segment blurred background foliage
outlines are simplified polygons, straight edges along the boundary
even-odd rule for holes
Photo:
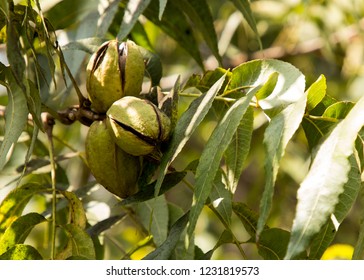
[[[254,14],[262,47],[262,51],[256,36],[232,2],[220,0],[208,1],[214,21],[223,68],[231,69],[244,62],[258,58],[276,58],[294,64],[306,77],[307,87],[322,74],[326,76],[329,95],[339,100],[355,101],[363,95],[364,78],[364,2],[360,0],[307,0],[251,1],[251,8]],[[104,34],[103,39],[115,38],[118,34],[125,3],[112,4],[119,1],[100,1],[96,0],[76,1],[44,0],[40,3],[45,16],[55,28],[59,45],[64,46],[71,42]],[[159,55],[163,66],[162,88],[166,91],[173,87],[179,74],[184,81],[193,74],[201,74],[206,70],[218,68],[219,63],[200,35],[196,36],[203,61],[204,69],[176,42],[145,17],[141,16],[130,37]],[[310,152],[301,128],[289,145],[282,161],[276,185],[274,202],[268,225],[289,230],[294,216],[297,188],[304,177],[310,162]],[[57,173],[57,182],[61,188],[69,188],[80,192],[90,179],[90,174],[83,160],[84,140],[88,129],[78,123],[68,126],[57,123],[54,130],[56,155],[65,157]],[[260,199],[264,184],[264,151],[262,142],[266,119],[256,112],[252,145],[234,200],[245,203],[258,212]],[[148,245],[147,236],[140,223],[133,217],[134,213],[101,234],[105,250],[102,258],[109,259],[129,258],[139,259],[152,250]],[[89,224],[93,224],[120,212],[116,199],[106,191],[96,185],[83,199]],[[216,117],[211,112],[173,165],[177,170],[184,169],[192,160],[197,159],[216,123]],[[50,107],[60,109],[78,103],[73,87],[63,84],[62,77],[58,72],[56,83],[44,84],[41,90],[42,101]],[[212,212],[206,208],[200,217],[196,230],[196,244],[205,252],[214,247],[224,227]],[[25,132],[18,144],[14,148],[12,158],[0,175],[0,202],[14,186],[14,179],[20,175],[15,169],[23,164],[30,138]],[[84,70],[90,53],[69,47],[64,49],[65,59],[77,81],[82,92],[86,94]],[[356,205],[340,227],[334,243],[354,244],[358,233],[359,205]],[[167,193],[168,200],[186,211],[191,204],[191,191],[183,182]],[[32,232],[29,241],[42,253],[48,254],[48,224],[41,223]],[[98,20],[94,15],[104,8],[114,9],[115,17],[106,31],[94,28]],[[213,255],[213,259],[233,259],[242,257],[234,245],[222,245]],[[37,195],[27,207],[40,213],[48,210],[47,199]],[[44,135],[40,134],[34,153],[35,157],[46,157],[48,152]],[[240,222],[235,216],[231,227],[240,240],[246,240],[247,236]],[[248,256],[253,259],[261,258],[254,247],[248,244],[243,246]],[[180,97],[180,113],[192,102],[189,97]],[[44,176],[44,181],[48,180],[49,166],[37,170],[35,176]],[[0,105],[6,106],[6,89],[0,88]],[[0,62],[7,64],[4,45],[0,45]],[[45,56],[38,55],[44,69],[48,68]],[[0,117],[0,136],[4,133],[4,120]],[[37,45],[40,54],[45,46]],[[145,31],[146,37],[139,36],[141,30]],[[26,1],[15,1],[15,3],[26,3]],[[149,86],[146,81],[145,91]]]

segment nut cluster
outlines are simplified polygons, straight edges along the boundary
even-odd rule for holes
[[[160,155],[159,147],[161,143],[167,141],[170,134],[171,126],[169,117],[150,101],[140,98],[145,68],[144,60],[138,46],[130,40],[120,43],[116,40],[111,40],[103,44],[91,57],[87,67],[87,78],[86,85],[92,109],[97,113],[106,114],[106,120],[93,122],[89,129],[86,140],[86,155],[89,167],[96,180],[110,192],[122,198],[130,196],[138,190],[137,182],[141,172],[141,164],[143,156]]]

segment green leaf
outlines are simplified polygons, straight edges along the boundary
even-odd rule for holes
[[[234,242],[234,240],[232,232],[229,230],[224,230],[220,236],[219,239],[213,248],[204,255],[205,256],[204,259],[210,259],[213,253],[221,246],[225,244],[229,244]]]
[[[326,224],[321,229],[319,233],[314,238],[310,247],[309,259],[320,259],[325,250],[326,250],[334,239],[337,231],[337,226],[341,224],[347,215],[354,204],[361,188],[361,178],[360,171],[358,168],[358,164],[354,155],[351,155],[349,159],[351,167],[350,171],[348,175],[348,180],[344,187],[344,192],[340,194],[338,203],[335,208],[332,218],[328,220]],[[332,219],[335,219],[335,226],[334,224]]]
[[[214,207],[226,224],[229,225],[231,224],[232,206],[232,195],[222,180],[223,180],[222,172],[218,171],[216,174],[211,191],[209,198],[213,207]]]
[[[5,119],[6,119],[4,140],[1,144],[0,149],[0,170],[2,170],[6,163],[9,150],[17,141],[24,129],[26,125],[28,116],[28,111],[27,104],[25,96],[20,87],[16,84],[15,80],[10,72],[8,72],[8,82],[10,86],[7,90],[8,90],[8,104],[6,108]]]
[[[303,116],[306,103],[306,96],[304,92],[305,86],[305,78],[301,72],[291,64],[281,61],[268,59],[266,60],[255,60],[240,65],[233,69],[229,90],[233,90],[237,91],[247,87],[255,87],[259,85],[263,85],[269,80],[269,84],[274,80],[275,72],[279,73],[275,88],[266,98],[259,101],[259,105],[263,109],[265,114],[270,118],[270,122],[265,132],[264,141],[266,152],[265,164],[266,176],[266,183],[264,193],[260,205],[261,212],[258,225],[258,234],[263,229],[269,214],[271,207],[275,181],[277,174],[280,160],[284,153],[287,144],[300,125]],[[267,87],[266,87],[268,93],[272,90]]]
[[[7,19],[9,15],[8,3],[5,1],[1,1],[0,4],[0,10],[3,15],[6,16]]]
[[[211,50],[213,54],[221,65],[221,59],[218,48],[217,38],[213,21],[213,18],[206,0],[181,0],[179,1],[175,1],[174,3],[191,21],[194,25],[195,29],[200,32],[206,43]]]
[[[107,230],[112,227],[115,223],[119,222],[126,214],[123,214],[119,215],[115,215],[107,218],[99,222],[92,226],[87,229],[87,233],[93,238],[95,238],[99,236],[103,231]]]
[[[203,92],[204,92],[210,89],[222,76],[226,75],[226,78],[223,85],[221,87],[219,94],[223,92],[227,84],[232,73],[228,70],[219,67],[213,70],[209,70],[204,73],[202,77],[199,75],[194,74],[189,77],[183,88],[183,90],[185,90],[191,87],[194,87]]]
[[[144,26],[140,21],[137,21],[128,37],[135,42],[138,46],[147,50],[153,53],[154,53],[154,47],[149,38],[146,28],[148,28],[148,26]],[[156,56],[157,56],[157,54],[153,54]],[[118,16],[114,17],[117,18],[117,17]]]
[[[63,46],[62,45],[62,50],[65,51],[70,51],[68,50],[74,51],[76,50],[83,51],[89,54],[92,54],[97,51],[97,50],[105,41],[106,40],[96,37],[91,37],[93,38],[78,39],[80,40],[70,42]]]
[[[328,107],[338,102],[336,99],[326,94],[321,101],[321,102],[316,105],[315,108],[310,111],[310,115],[319,116],[321,116]]]
[[[7,251],[12,247],[17,244],[21,244],[23,243],[34,226],[47,220],[41,215],[37,213],[28,213],[27,215],[21,216],[14,221],[6,230],[0,239],[0,255]]]
[[[62,195],[67,199],[69,203],[70,215],[70,219],[71,219],[70,223],[79,227],[84,230],[86,227],[87,220],[85,212],[83,206],[83,204],[79,198],[74,193],[66,191],[61,191]]]
[[[186,259],[186,252],[184,243],[185,235],[185,229],[181,234],[178,242],[169,258],[172,260],[181,260]],[[176,205],[172,203],[168,203],[169,215],[168,213],[169,219],[169,230],[171,230],[175,223],[185,214],[183,209],[179,206]]]
[[[164,196],[159,196],[152,200],[141,203],[137,205],[136,211],[141,221],[145,228],[150,230],[150,232],[153,236],[153,240],[157,246],[160,246],[167,237],[168,227],[168,213],[169,215],[167,204]]]
[[[360,220],[359,235],[356,242],[352,259],[355,260],[363,260],[364,258],[364,209],[363,206],[360,212]],[[360,204],[363,205],[364,199],[364,190],[362,187],[360,194]]]
[[[154,181],[154,182],[144,187],[137,193],[129,197],[122,200],[119,204],[120,205],[124,206],[129,204],[141,202],[149,200],[155,197],[155,191],[156,181]],[[175,186],[186,176],[187,172],[174,172],[166,175],[161,186],[160,190],[158,195],[162,195],[170,189]]]
[[[181,235],[185,228],[187,224],[188,220],[188,211],[187,213],[177,220],[175,224],[172,227],[170,231],[166,240],[155,250],[149,254],[145,257],[144,256],[144,260],[165,260],[169,259],[169,258],[180,239]]]
[[[199,49],[198,44],[193,34],[193,29],[185,15],[180,10],[176,5],[175,1],[168,1],[166,6],[164,12],[162,19],[159,19],[159,9],[158,0],[151,0],[151,1],[147,9],[145,9],[144,14],[145,16],[163,31],[177,42],[181,47],[187,51],[198,64],[203,69],[203,63]]]
[[[263,85],[269,81],[274,81],[275,72],[279,73],[278,79],[276,83],[276,86],[269,96],[259,101],[259,105],[271,119],[277,112],[279,112],[290,104],[300,101],[304,95],[305,83],[305,77],[299,70],[289,63],[272,59],[267,59],[265,60],[254,60],[240,65],[233,69],[231,80],[229,86],[229,91],[237,91],[248,88],[255,87],[259,85]]]
[[[162,77],[162,65],[160,57],[156,54],[142,47],[138,47],[145,61],[146,65],[146,71],[151,81],[151,87],[159,85],[160,81]]]
[[[39,91],[35,85],[31,80],[27,80],[27,86],[26,84],[27,90],[26,89],[27,97],[27,103],[29,111],[31,114],[37,126],[40,130],[44,132],[43,124],[41,118],[42,108],[42,104]]]
[[[348,114],[355,104],[353,102],[343,101],[339,101],[341,102],[337,102],[329,106],[325,111],[322,116],[325,117],[337,119],[344,119],[346,116]]]
[[[262,232],[259,238],[258,247],[258,253],[266,260],[282,260],[285,255],[290,236],[290,232],[277,228],[271,228],[263,231]]]
[[[315,108],[322,100],[326,94],[326,90],[327,86],[326,83],[326,79],[324,75],[320,75],[320,77],[308,88],[306,92],[307,94],[307,111],[309,112]]]
[[[270,74],[267,81],[264,85],[258,92],[255,97],[259,100],[267,98],[274,90],[276,86],[278,80],[279,74],[278,72],[272,72],[274,73]]]
[[[264,136],[265,160],[265,167],[266,179],[263,194],[260,203],[260,217],[259,217],[257,234],[259,235],[266,223],[272,206],[275,182],[277,177],[280,161],[284,154],[286,146],[296,131],[298,129],[303,117],[306,104],[306,97],[304,94],[300,100],[288,106],[277,115],[273,117],[265,131]]]
[[[161,101],[158,106],[170,119],[171,123],[170,127],[173,132],[176,125],[178,117],[178,104],[179,100],[180,84],[180,77],[178,77],[173,88],[170,91]]]
[[[91,260],[95,259],[95,251],[92,239],[87,233],[86,231],[79,227],[73,224],[68,224],[61,227],[66,231],[68,238],[68,243],[67,247],[71,248],[70,252],[62,253],[57,257],[62,256],[62,260],[68,258],[72,256],[82,257],[82,258]]]
[[[245,96],[237,100],[229,109],[212,133],[201,155],[197,169],[195,179],[194,204],[190,210],[189,225],[187,231],[189,238],[192,236],[199,216],[206,201],[210,193],[214,179],[224,153],[232,139],[239,125],[242,118],[249,106],[251,101],[259,87],[256,87]]]
[[[0,205],[0,237],[4,232],[13,222],[15,220],[21,215],[25,207],[28,203],[32,196],[38,193],[46,190],[45,186],[41,184],[31,183],[27,183],[20,186],[10,192],[3,200]]]
[[[254,32],[256,36],[260,46],[260,49],[262,49],[262,45],[257,28],[255,19],[251,9],[249,0],[231,0],[239,11],[242,13],[245,19],[249,25],[250,27]]]
[[[89,13],[95,10],[97,10],[98,0],[81,0],[77,1],[69,0],[64,0],[59,2],[51,8],[45,13],[45,17],[52,20],[52,24],[55,29],[64,29],[72,25],[82,21],[87,15]]]
[[[9,18],[9,22],[6,27],[7,37],[6,52],[7,56],[10,66],[11,71],[13,74],[16,82],[23,92],[25,92],[25,88],[23,83],[25,79],[24,75],[26,66],[23,54],[21,48],[20,43],[20,39],[19,41],[20,36],[19,32],[21,28],[21,24],[18,20],[14,11],[10,11]],[[12,86],[12,82],[9,82],[10,86]]]
[[[105,38],[109,27],[111,23],[111,19],[115,14],[119,6],[119,1],[107,1],[103,7],[99,10],[99,0],[94,0],[90,1],[84,0],[77,1],[77,5],[71,1],[67,0],[68,1],[62,1],[57,4],[57,8],[52,15],[56,14],[55,16],[61,20],[68,17],[69,14],[77,21],[77,28],[73,31],[67,33],[67,37],[70,42],[76,42],[81,39],[97,37],[101,38]],[[65,62],[73,75],[75,77],[80,70],[85,61],[86,53],[75,51],[66,51],[63,53]],[[72,92],[72,87],[67,87],[64,91],[59,91],[58,95],[52,96],[53,99],[61,100],[59,102],[66,102],[67,98]],[[61,69],[64,70],[64,66],[61,61]],[[69,84],[71,80],[67,79],[65,83]],[[72,11],[65,15],[65,11]],[[62,8],[63,2],[66,7]],[[75,10],[77,15],[72,14]]]
[[[254,110],[250,107],[249,107],[243,117],[232,140],[229,145],[225,152],[225,162],[227,170],[227,182],[230,192],[234,194],[239,181],[243,166],[249,152],[250,148],[251,139],[253,130],[254,114]]]
[[[177,123],[168,148],[161,160],[160,166],[160,170],[157,181],[155,189],[155,196],[158,195],[162,185],[163,180],[167,171],[169,165],[176,157],[181,151],[197,127],[201,122],[204,118],[211,107],[215,97],[217,94],[225,79],[225,76],[223,76],[213,85],[207,93],[202,95],[198,98],[193,101],[188,109],[184,112],[180,118]]]
[[[244,226],[244,227],[247,232],[252,238],[252,240],[255,240],[257,230],[257,226],[259,217],[258,213],[255,212],[245,204],[240,202],[234,202],[233,205],[233,210]],[[266,225],[264,229],[269,229]]]
[[[233,243],[234,241],[233,235],[231,231],[229,230],[224,230],[220,236],[218,241],[215,245],[213,249],[213,251],[214,251],[222,245],[225,244]]]
[[[358,162],[359,168],[361,173],[364,172],[364,129],[361,129],[356,140],[356,145],[355,145],[359,160],[359,164]]]
[[[101,13],[96,32],[96,37],[105,38],[107,33],[108,33],[109,28],[113,22],[119,10],[119,6],[120,2],[121,1],[115,0],[111,1],[108,1],[106,6],[104,9]],[[97,9],[100,14],[100,3]]]
[[[336,120],[330,120],[322,118],[320,119],[315,119],[308,117],[304,117],[301,124],[304,130],[310,149],[311,150],[313,150],[320,142],[323,137],[328,134],[331,128],[336,124]]]
[[[121,24],[117,38],[120,41],[124,40],[133,28],[139,17],[145,10],[148,6],[150,4],[151,0],[135,0],[133,1],[128,1],[128,2],[125,7],[123,20]]]
[[[339,196],[344,190],[344,186],[348,180],[348,176],[351,167],[349,157],[353,153],[355,138],[364,124],[364,98],[361,98],[348,114],[346,118],[339,123],[328,137],[319,148],[313,161],[310,169],[304,180],[301,184],[297,194],[298,200],[295,218],[293,224],[291,237],[287,253],[285,258],[289,259],[293,257],[306,249],[313,236],[319,231],[333,212],[339,200]]]
[[[0,260],[42,260],[43,258],[37,250],[33,247],[29,245],[19,244],[17,244],[4,253],[5,254],[0,255]]]
[[[163,16],[168,0],[159,0],[159,20],[161,20]]]

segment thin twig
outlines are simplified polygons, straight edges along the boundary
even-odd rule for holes
[[[57,200],[56,193],[56,165],[54,155],[54,151],[53,138],[52,138],[54,123],[55,125],[54,119],[52,116],[46,113],[47,114],[43,114],[43,121],[49,144],[49,151],[51,167],[51,173],[52,195],[52,221],[51,244],[51,259],[55,259],[56,252],[55,247],[56,249],[56,207],[57,203],[56,198]]]

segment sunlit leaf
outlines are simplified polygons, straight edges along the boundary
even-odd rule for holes
[[[322,116],[336,119],[342,119],[346,117],[346,116],[355,104],[352,102],[345,101],[341,101],[333,104],[328,107],[327,108],[323,114]]]
[[[307,111],[309,111],[309,112],[315,108],[322,100],[326,94],[326,87],[327,87],[326,83],[326,79],[324,75],[320,75],[320,76],[307,90]]]
[[[285,149],[293,135],[299,127],[304,113],[306,102],[306,96],[302,95],[301,100],[289,105],[278,114],[273,117],[270,122],[264,133],[265,161],[265,167],[266,179],[263,194],[260,203],[260,217],[259,217],[257,234],[259,235],[266,223],[272,206],[273,200],[274,188],[279,168],[279,163],[285,152]]]
[[[364,98],[361,98],[351,110],[345,119],[338,124],[319,148],[313,161],[310,169],[306,177],[302,183],[297,193],[298,201],[295,218],[293,224],[291,237],[287,253],[285,258],[289,259],[306,249],[313,236],[317,233],[334,211],[335,207],[339,201],[339,196],[344,190],[344,186],[347,182],[351,166],[349,160],[349,156],[353,153],[354,143],[358,133],[364,124]]]
[[[306,103],[306,96],[304,92],[305,86],[305,78],[299,70],[290,64],[282,61],[266,59],[268,60],[256,60],[245,63],[233,69],[233,73],[229,87],[230,90],[237,90],[247,86],[253,87],[259,85],[264,85],[268,80],[274,81],[275,71],[279,74],[274,90],[265,98],[259,101],[259,105],[270,120],[269,124],[265,132],[264,141],[266,153],[265,161],[266,181],[262,198],[260,204],[260,214],[257,233],[261,231],[266,223],[271,208],[275,181],[279,167],[279,162],[283,155],[287,144],[298,128],[302,120]]]
[[[206,201],[211,191],[212,184],[224,153],[232,139],[239,125],[242,118],[250,104],[250,102],[259,87],[249,91],[248,95],[237,100],[229,109],[212,133],[200,157],[199,164],[196,171],[195,182],[194,203],[190,211],[189,224],[187,231],[190,238],[192,236],[199,216]]]
[[[311,244],[309,258],[312,259],[320,259],[322,255],[334,239],[337,232],[337,223],[340,225],[343,221],[349,212],[356,200],[359,192],[361,188],[361,177],[360,173],[356,159],[353,154],[349,159],[351,167],[348,177],[348,181],[344,186],[344,191],[339,197],[339,201],[335,208],[333,215],[333,219],[335,219],[335,226],[331,218],[329,219],[325,225],[321,228],[320,232],[316,235]]]
[[[61,255],[63,260],[72,256],[77,256],[82,258],[91,260],[95,259],[95,251],[92,239],[83,229],[75,225],[71,224],[68,224],[61,227],[65,230],[68,237],[68,247],[72,249],[64,254],[61,253],[58,257],[58,259]]]
[[[305,83],[305,76],[296,68],[290,64],[279,60],[269,59],[264,60],[255,60],[244,63],[238,66],[232,70],[232,74],[231,81],[229,85],[229,90],[239,90],[258,86],[259,85],[263,85],[268,81],[275,81],[274,76],[276,71],[279,75],[274,90],[265,98],[259,101],[259,105],[271,119],[277,112],[279,112],[288,105],[300,101],[304,95]]]
[[[167,4],[168,0],[159,0],[159,19],[161,20],[163,16],[165,8]]]
[[[3,232],[10,226],[12,222],[18,218],[22,213],[32,196],[42,191],[46,191],[46,186],[41,184],[31,183],[27,183],[20,186],[15,189],[8,194],[0,204],[0,237]]]
[[[61,191],[62,195],[67,199],[69,203],[70,215],[71,223],[81,228],[81,229],[85,229],[87,221],[86,214],[83,207],[83,203],[81,201],[76,195],[76,194],[71,192],[65,191]]]
[[[254,110],[249,107],[243,117],[232,140],[229,145],[226,151],[224,156],[227,170],[227,181],[230,191],[234,194],[240,178],[241,173],[243,169],[244,163],[246,159],[250,149],[250,144],[253,130],[254,114]]]
[[[140,16],[148,6],[150,4],[151,0],[137,0],[133,1],[128,1],[125,8],[123,20],[120,27],[119,32],[117,36],[118,40],[121,41],[128,35]]]
[[[5,254],[0,255],[0,260],[42,260],[43,258],[37,250],[33,247],[29,245],[19,244],[17,244],[4,253]]]
[[[273,72],[273,73],[269,75],[267,82],[263,85],[261,89],[257,92],[256,97],[258,100],[267,98],[274,90],[276,86],[278,80],[279,74],[278,72]]]
[[[33,228],[33,227],[42,222],[47,220],[41,215],[37,213],[28,213],[27,215],[21,216],[14,221],[6,230],[0,239],[0,255],[4,253],[8,250],[13,246],[17,244],[22,244],[25,240],[30,232]]]
[[[331,96],[330,97],[327,93],[318,104],[309,112],[311,116],[312,115],[317,116],[321,116],[328,107],[338,102],[338,100],[337,100]]]
[[[5,119],[6,119],[5,126],[5,132],[4,139],[0,147],[0,169],[1,171],[7,162],[8,153],[10,149],[17,141],[24,129],[27,122],[28,114],[28,110],[25,96],[20,87],[18,87],[11,73],[10,72],[8,76],[10,87],[6,90],[8,90],[8,104],[6,108]]]
[[[345,118],[348,113],[354,105],[354,103],[345,101],[337,101],[331,98],[326,95],[318,105],[312,110],[316,115],[311,116],[307,116],[303,119],[302,123],[309,145],[311,149],[315,148],[316,146],[325,135],[327,135],[334,125],[341,119]],[[321,114],[320,116],[316,114]]]
[[[184,112],[180,118],[177,123],[168,148],[161,160],[160,169],[155,189],[155,195],[158,195],[162,185],[163,180],[167,171],[169,165],[176,157],[181,151],[195,130],[204,118],[208,112],[212,105],[214,98],[217,94],[225,79],[225,76],[223,76],[214,84],[207,93],[202,95],[198,98],[193,101],[188,109]]]

